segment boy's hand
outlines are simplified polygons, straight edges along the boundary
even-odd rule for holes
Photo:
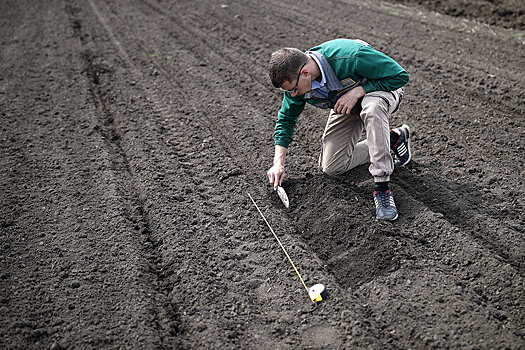
[[[349,91],[339,98],[334,107],[334,112],[338,114],[350,114],[352,109],[360,98],[364,96],[366,93],[362,87],[359,86]]]

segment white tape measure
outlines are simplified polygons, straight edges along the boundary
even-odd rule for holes
[[[310,297],[313,302],[319,302],[326,298],[327,294],[325,286],[322,284],[315,284],[307,289],[308,293]]]

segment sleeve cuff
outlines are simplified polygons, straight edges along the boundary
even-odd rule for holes
[[[280,138],[274,138],[274,145],[278,145],[283,147],[288,148],[289,144],[293,141],[291,139],[287,138],[282,138],[278,137]]]

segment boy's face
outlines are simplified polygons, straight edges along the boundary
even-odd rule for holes
[[[310,91],[311,91],[311,76],[309,71],[304,64],[301,68],[298,73],[297,79],[294,82],[286,81],[282,84],[281,89],[289,93],[293,97],[298,95],[302,95]]]

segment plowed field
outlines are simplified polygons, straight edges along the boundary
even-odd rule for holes
[[[60,0],[4,0],[0,2],[0,349],[170,349],[174,348],[241,349],[523,349],[525,345],[525,166],[525,41],[521,9],[512,8],[513,23],[505,23],[504,12],[486,12],[477,21],[466,8],[450,17],[413,4],[394,4],[369,0],[288,1]],[[392,186],[400,216],[394,223],[377,222],[371,192],[373,181],[365,165],[337,178],[323,175],[316,166],[327,112],[309,107],[301,115],[288,156],[286,188],[292,205],[286,210],[267,183],[266,172],[273,160],[272,133],[282,94],[271,86],[266,69],[270,53],[284,45],[306,49],[336,37],[359,38],[393,57],[411,76],[400,111],[392,116],[391,125],[409,124],[412,129],[413,162],[393,173]],[[253,197],[293,259],[307,285],[324,283],[330,296],[310,314],[311,302],[295,273],[247,195]]]

